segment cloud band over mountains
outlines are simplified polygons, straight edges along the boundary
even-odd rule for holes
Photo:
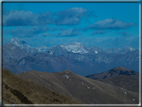
[[[21,26],[19,27],[18,27],[14,29],[9,30],[9,29],[4,30],[4,33],[9,34],[10,34],[14,37],[31,37],[36,36],[40,33],[43,33],[49,30],[51,28],[47,26],[35,26],[27,28],[22,26]]]
[[[13,10],[6,12],[3,16],[3,26],[29,26],[42,25],[52,23],[52,18],[50,13],[48,10],[46,13],[42,13],[34,14],[33,12],[29,11],[25,12],[24,10]]]
[[[88,20],[88,17],[94,17],[94,11],[90,12],[86,9],[84,9],[80,7],[76,7],[68,9],[67,9],[57,12],[51,14],[50,11],[44,12],[46,13],[40,12],[42,13],[34,14],[34,13],[30,11],[18,10],[13,10],[5,12],[4,11],[3,20],[3,26],[31,26],[46,25],[50,24],[59,25],[65,25],[69,26],[74,25],[78,25],[83,17],[86,17]],[[87,29],[93,29],[91,30],[98,29],[108,29],[115,30],[124,29],[135,25],[135,23],[128,23],[115,19],[113,19],[109,18],[111,19],[106,19],[93,23],[95,24],[89,25],[88,25]]]
[[[97,22],[93,24],[88,26],[87,29],[93,29],[94,30],[99,29],[104,30],[105,29],[114,30],[118,30],[127,28],[135,25],[135,23],[128,23],[115,19],[109,18],[111,19],[105,19]]]
[[[27,11],[21,10],[12,10],[4,13],[3,18],[3,25],[6,26],[27,26],[44,25],[50,24],[61,25],[75,25],[80,23],[81,18],[88,14],[91,16],[87,9],[84,9],[80,7],[73,7],[75,8],[66,9],[62,11],[58,12],[56,12],[52,14],[48,11],[46,13],[42,13],[34,14],[33,12],[29,11],[25,12]]]

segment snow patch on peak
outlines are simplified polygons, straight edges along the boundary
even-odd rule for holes
[[[130,50],[131,51],[136,50],[131,47],[126,47],[122,49],[126,50]]]
[[[18,38],[13,38],[8,42],[14,44],[22,49],[24,48],[29,49],[30,49],[30,47],[25,41],[17,39]]]
[[[130,51],[136,50],[130,47],[129,50],[130,48]]]
[[[63,48],[65,46],[66,45],[61,45],[59,46]]]
[[[13,38],[9,41],[19,41],[19,39],[15,38]]]
[[[95,51],[96,55],[98,52],[99,51]]]
[[[48,48],[44,45],[36,48],[39,52],[43,52],[47,51]]]
[[[10,43],[16,43],[27,44],[25,41],[17,39],[18,38],[12,38],[10,41]]]
[[[72,42],[72,43],[65,45],[60,45],[61,48],[65,49],[70,52],[76,53],[85,54],[89,52],[89,51],[86,50],[84,45],[82,43],[76,42]]]

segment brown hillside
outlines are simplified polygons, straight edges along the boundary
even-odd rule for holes
[[[132,71],[129,69],[125,68],[121,66],[117,67],[116,67],[112,70],[116,70],[127,71]]]
[[[122,88],[103,83],[103,82],[91,79],[78,75],[71,71],[67,70],[66,71],[55,73],[42,72],[34,71],[30,71],[19,74],[17,76],[24,79],[33,81],[34,82],[46,88],[61,94],[63,94],[73,98],[83,103],[88,104],[133,104],[138,103],[138,93],[136,92],[132,92]]]
[[[106,72],[104,72],[100,73],[87,76],[86,77],[97,80],[98,79],[105,79],[116,76],[121,75],[127,75],[138,78],[139,77],[139,73],[135,71],[131,70],[128,69],[120,66],[118,67],[116,67]]]
[[[131,76],[123,75],[119,75],[117,76],[111,77],[107,79],[98,79],[98,80],[103,82],[105,83],[112,84],[110,85],[121,87],[128,90],[136,92],[139,92],[139,79]]]
[[[78,103],[78,102],[70,98],[60,94],[54,93],[56,92],[51,91],[48,89],[40,86],[34,82],[21,79],[18,77],[14,75],[10,72],[6,70],[3,70],[3,80],[2,78],[3,88],[2,99],[4,104],[71,104]]]

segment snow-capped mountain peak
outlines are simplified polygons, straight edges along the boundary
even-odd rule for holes
[[[129,51],[127,50],[131,51],[136,50],[131,47],[126,47],[122,49]]]
[[[17,43],[23,44],[27,44],[25,41],[17,39],[18,38],[12,38],[10,41],[10,43],[18,44]]]
[[[39,52],[43,52],[47,51],[48,48],[44,45],[36,48]]]
[[[29,49],[30,49],[30,47],[25,41],[17,39],[18,38],[13,38],[8,42],[14,44],[22,49],[24,48]]]
[[[13,38],[7,43],[11,43],[17,46],[22,49],[26,49],[26,51],[33,54],[34,53],[39,52],[43,52],[47,51],[48,48],[45,46],[44,45],[39,47],[30,47],[25,41],[15,38]],[[14,49],[13,47],[12,49]]]
[[[60,45],[60,47],[70,52],[76,53],[85,54],[89,52],[85,46],[81,43],[77,42],[72,42],[72,43],[65,45]]]

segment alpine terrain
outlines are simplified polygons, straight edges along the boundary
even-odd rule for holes
[[[81,43],[77,42],[73,42],[69,44],[63,44],[52,47],[40,46],[42,47],[30,47],[25,41],[14,38],[4,45],[3,48],[3,64],[2,62],[3,67],[13,72],[14,73],[21,73],[25,71],[36,70],[42,72],[46,71],[49,72],[60,72],[68,69],[80,75],[85,76],[97,73],[108,71],[108,70],[117,66],[122,66],[132,70],[139,71],[139,50],[137,49],[133,49],[130,47],[126,47],[122,49],[110,49],[104,50],[100,48],[95,46],[93,47],[87,47],[85,46]]]

